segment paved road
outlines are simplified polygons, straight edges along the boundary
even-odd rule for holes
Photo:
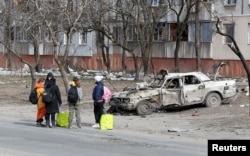
[[[207,149],[206,145],[199,145],[188,142],[179,143],[173,140],[168,140],[164,138],[157,138],[137,136],[126,133],[122,133],[115,130],[107,131],[103,131],[86,127],[79,129],[52,128],[45,128],[35,127],[34,124],[28,121],[13,122],[9,121],[0,121],[0,155],[9,156],[51,156],[49,155],[58,156],[76,156],[80,155],[91,156],[146,156],[144,155],[151,156],[155,155],[160,156],[207,156]]]

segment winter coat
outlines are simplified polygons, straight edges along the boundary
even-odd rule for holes
[[[92,98],[94,101],[95,102],[99,102],[103,100],[103,98],[102,98],[104,93],[103,84],[101,81],[96,81],[96,85],[93,90],[92,97]]]
[[[45,107],[45,105],[42,101],[42,95],[44,91],[44,85],[41,83],[36,83],[35,88],[36,86],[37,91],[37,95],[38,99],[37,108],[39,109],[43,107]]]
[[[45,91],[48,88],[52,87],[52,93],[54,97],[53,101],[50,103],[45,103],[46,113],[58,113],[59,111],[59,105],[60,107],[62,103],[61,96],[59,88],[56,84],[56,80],[53,78],[51,79],[50,80],[46,82]]]

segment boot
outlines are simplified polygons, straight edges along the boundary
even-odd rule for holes
[[[52,127],[56,127],[56,124],[55,120],[52,120]]]
[[[46,120],[46,128],[50,127],[50,122]]]

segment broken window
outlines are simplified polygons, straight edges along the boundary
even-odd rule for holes
[[[170,79],[166,81],[165,86],[168,88],[179,88],[180,87],[180,83],[178,78],[174,78],[176,79]]]
[[[184,79],[184,85],[198,84],[202,83],[197,79],[198,78],[192,75],[189,76],[185,76]]]
[[[168,30],[169,34],[169,41],[176,41],[178,32],[177,27],[178,26],[177,23],[170,23],[169,26],[169,32]],[[184,30],[180,35],[179,33],[181,41],[188,41],[188,26],[187,24]]]
[[[224,24],[225,32],[227,34],[234,38],[234,24]],[[225,44],[231,44],[232,42],[232,41],[229,37],[225,37],[225,42],[224,40]]]
[[[154,36],[154,41],[165,41],[166,39],[166,31],[165,22],[160,22],[162,23],[158,23],[155,29]]]

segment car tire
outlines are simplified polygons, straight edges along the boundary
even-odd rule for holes
[[[136,111],[138,115],[149,115],[153,113],[153,109],[152,104],[148,101],[144,101],[146,100],[142,101],[141,101],[137,104]]]
[[[217,93],[210,93],[206,98],[205,103],[206,107],[216,107],[220,106],[222,101],[221,102],[221,98],[219,94]]]

